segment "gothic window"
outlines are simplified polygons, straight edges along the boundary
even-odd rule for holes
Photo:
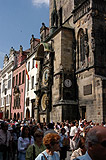
[[[85,33],[81,32],[80,37],[80,54],[81,62],[83,63],[85,59],[84,46],[84,34]]]
[[[83,29],[80,29],[78,33],[77,40],[77,52],[76,57],[77,69],[81,66],[82,67],[84,65],[85,61],[85,57],[84,44],[84,39],[85,41],[84,37],[85,38]]]

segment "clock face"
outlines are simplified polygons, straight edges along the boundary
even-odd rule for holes
[[[43,86],[47,86],[48,85],[48,81],[49,69],[47,68],[45,68],[43,72],[43,76],[42,81]]]
[[[64,82],[65,86],[67,87],[71,87],[72,83],[70,79],[66,79]]]
[[[41,106],[43,111],[47,110],[46,109],[46,106],[47,94],[44,94],[42,97],[41,102]]]

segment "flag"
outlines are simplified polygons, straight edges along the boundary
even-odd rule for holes
[[[27,70],[26,68],[26,74],[29,81],[29,75]]]
[[[38,68],[38,62],[36,61],[35,67]]]

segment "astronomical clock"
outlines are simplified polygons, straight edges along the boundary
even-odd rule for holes
[[[53,53],[50,48],[50,44],[46,43],[42,43],[44,44],[40,44],[40,46],[39,46],[36,59],[40,61],[40,69],[38,75],[39,73],[39,78],[38,83],[37,81],[38,86],[37,90],[35,92],[39,100],[37,104],[38,113],[39,117],[38,115],[38,121],[43,122],[43,121],[48,122],[50,121],[49,117],[51,116],[49,116],[51,109],[51,103],[52,95],[51,97],[52,93],[51,95],[52,89],[52,85],[53,77],[52,79],[53,73]]]

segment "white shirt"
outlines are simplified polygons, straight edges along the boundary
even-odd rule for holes
[[[78,131],[78,128],[76,126],[72,126],[70,130],[70,136],[74,136]]]

